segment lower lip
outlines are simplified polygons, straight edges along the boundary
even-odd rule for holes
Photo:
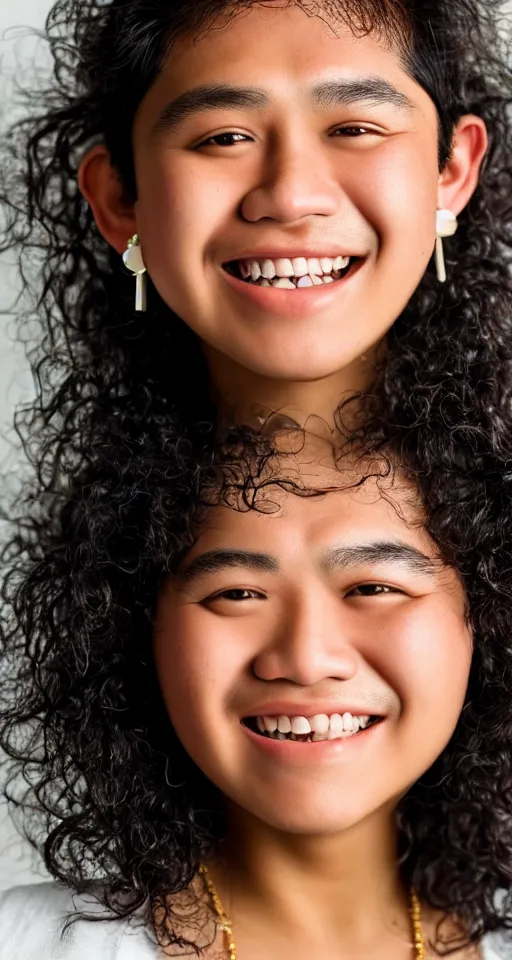
[[[266,311],[281,316],[296,318],[310,315],[315,310],[328,308],[336,298],[346,290],[363,265],[364,261],[360,259],[352,268],[346,276],[329,284],[325,284],[291,290],[270,287],[264,287],[239,279],[223,269],[224,276],[236,293],[251,301],[257,306]]]
[[[242,723],[243,729],[253,743],[268,755],[273,756],[286,762],[297,762],[301,764],[308,760],[314,762],[324,758],[334,760],[367,744],[384,725],[384,719],[350,737],[331,740],[324,740],[310,743],[306,742],[286,740],[275,740],[256,733]]]

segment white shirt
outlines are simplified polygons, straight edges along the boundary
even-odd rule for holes
[[[140,924],[135,926],[126,920],[99,922],[79,921],[71,926],[62,939],[60,935],[66,914],[74,910],[84,909],[89,913],[104,913],[105,909],[91,896],[74,894],[59,884],[50,882],[19,887],[0,893],[0,960],[162,960],[162,954],[150,939]],[[487,935],[481,945],[483,960],[512,960],[512,939],[508,944],[499,934]]]
[[[118,920],[101,922],[79,921],[71,925],[61,939],[61,932],[67,914],[76,910],[83,910],[90,914],[98,913],[103,915],[108,911],[93,896],[73,894],[70,890],[57,883],[49,882],[17,887],[0,893],[0,960],[161,960],[162,954],[152,942],[142,926],[141,919],[136,926],[127,920]]]

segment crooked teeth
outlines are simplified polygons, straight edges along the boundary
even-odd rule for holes
[[[308,258],[304,257],[271,259],[267,258],[261,261],[255,260],[249,261],[245,260],[239,261],[239,267],[242,278],[256,282],[262,277],[267,280],[272,281],[275,277],[286,279],[293,278],[298,279],[308,276],[314,283],[314,278],[330,275],[334,272],[343,270],[350,264],[350,257],[338,256],[334,258],[325,257],[321,258]]]
[[[258,717],[256,721],[258,729],[261,733],[265,733],[275,739],[305,739],[315,742],[323,740],[331,740],[350,736],[364,729],[369,725],[370,715],[354,716],[347,712],[342,715],[338,714],[329,715],[316,715],[308,719],[302,716]]]
[[[327,734],[330,725],[330,721],[328,715],[316,715],[311,718],[310,722],[312,730],[317,734]]]
[[[320,285],[332,283],[339,278],[340,272],[336,271],[333,276],[312,276],[307,275],[296,280],[288,278],[276,277],[270,280],[262,276],[252,282],[261,287],[274,287],[279,289],[294,290],[298,288],[303,288],[310,287],[314,285]]]
[[[308,720],[304,717],[294,717],[291,721],[291,733],[298,735],[306,735],[311,733],[312,729]]]

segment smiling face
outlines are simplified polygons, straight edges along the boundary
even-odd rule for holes
[[[266,377],[302,381],[323,378],[349,366],[384,336],[419,284],[433,251],[439,178],[437,115],[431,99],[404,69],[398,52],[380,44],[374,36],[356,39],[346,26],[333,27],[318,17],[308,17],[299,7],[275,5],[254,7],[196,39],[176,40],[164,70],[139,107],[133,134],[138,199],[135,210],[148,272],[162,297],[202,339],[214,366],[217,353],[230,363]]]
[[[191,758],[235,805],[282,831],[303,834],[328,834],[343,830],[382,809],[387,812],[443,751],[454,730],[465,699],[473,643],[465,618],[465,596],[456,573],[441,563],[411,504],[411,488],[395,486],[384,498],[371,480],[363,488],[332,492],[319,499],[305,499],[273,490],[269,495],[281,508],[272,515],[213,507],[208,522],[178,573],[162,590],[157,609],[154,648],[159,679],[171,721]]]

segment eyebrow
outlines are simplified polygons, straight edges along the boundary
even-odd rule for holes
[[[434,577],[438,570],[439,561],[435,560],[413,547],[400,541],[377,541],[372,543],[338,547],[324,553],[321,559],[321,567],[327,572],[363,564],[383,564],[400,563],[415,572]],[[242,550],[226,550],[222,549],[205,552],[194,559],[183,569],[177,572],[176,578],[184,582],[190,582],[202,575],[221,572],[227,569],[239,568],[274,574],[279,573],[282,567],[278,560],[270,555]]]
[[[366,544],[338,547],[324,554],[322,561],[323,568],[328,571],[364,564],[385,564],[398,563],[415,572],[434,577],[439,569],[439,559],[432,558],[410,545],[400,541],[378,541]]]
[[[268,555],[249,551],[229,550],[222,549],[205,552],[194,559],[183,569],[177,572],[177,579],[188,582],[202,575],[221,572],[227,569],[240,568],[262,572],[273,573],[279,572],[280,566],[276,559]]]
[[[271,105],[271,99],[263,89],[232,85],[223,83],[201,85],[186,91],[171,101],[164,107],[152,128],[152,134],[156,136],[163,133],[175,132],[181,124],[196,114],[207,110],[236,109],[265,110]],[[416,108],[413,101],[384,78],[375,76],[356,79],[347,79],[343,78],[324,81],[306,88],[307,97],[315,106],[326,108],[364,103],[374,105],[385,104],[392,105],[403,111],[410,111]]]

